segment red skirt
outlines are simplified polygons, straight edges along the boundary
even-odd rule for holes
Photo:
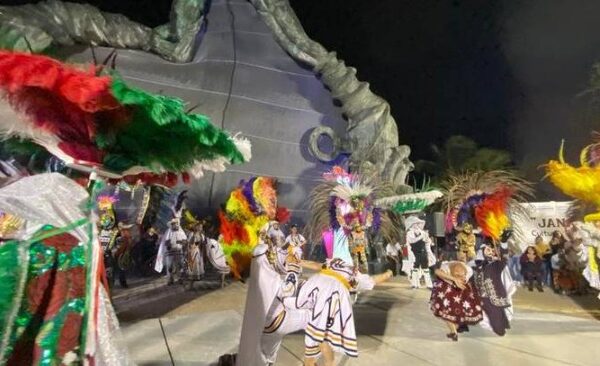
[[[442,280],[437,280],[433,289],[430,301],[430,309],[435,316],[447,321],[457,324],[467,324],[471,325],[479,323],[483,318],[483,310],[481,305],[481,301],[476,291],[472,288],[470,284],[463,290]]]

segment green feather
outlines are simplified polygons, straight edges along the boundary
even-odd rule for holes
[[[170,171],[183,171],[192,167],[197,161],[210,160],[221,157],[225,158],[231,163],[240,163],[245,161],[230,135],[211,124],[209,118],[203,115],[186,113],[184,102],[177,98],[150,94],[144,91],[127,86],[118,76],[113,75],[112,94],[121,104],[131,109],[131,120],[120,131],[104,131],[99,133],[96,140],[97,144],[108,152],[104,160],[105,167],[117,171],[122,171],[134,166],[161,167]]]

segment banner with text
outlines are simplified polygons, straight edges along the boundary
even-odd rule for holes
[[[565,227],[567,223],[567,213],[571,202],[531,202],[522,204],[529,214],[527,218],[519,217],[512,217],[513,225],[519,228],[515,234],[516,238],[523,249],[529,245],[533,245],[536,237],[540,234],[547,243],[550,239],[554,231],[558,230],[564,233]]]

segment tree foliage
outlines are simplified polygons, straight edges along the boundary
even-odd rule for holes
[[[433,160],[420,160],[416,162],[415,167],[416,172],[431,177],[432,182],[438,182],[451,173],[458,173],[470,171],[487,171],[505,169],[509,168],[512,164],[510,153],[503,150],[479,147],[476,142],[469,138],[461,135],[456,135],[448,138],[442,147],[436,145],[432,145]]]

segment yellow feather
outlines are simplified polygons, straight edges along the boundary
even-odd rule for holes
[[[547,174],[551,182],[565,194],[574,198],[592,203],[600,208],[600,168],[596,168],[585,166],[576,168],[568,164],[555,161],[551,161],[546,165]]]

